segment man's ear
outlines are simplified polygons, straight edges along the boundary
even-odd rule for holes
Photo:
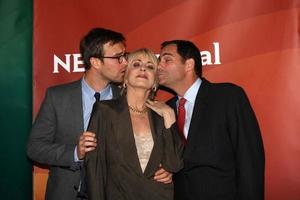
[[[91,67],[93,67],[97,69],[99,69],[99,68],[102,64],[101,60],[99,58],[91,57],[90,59]]]
[[[186,69],[188,71],[192,71],[190,70],[194,71],[195,66],[195,62],[193,58],[190,58],[185,61]]]

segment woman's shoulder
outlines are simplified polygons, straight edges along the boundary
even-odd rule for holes
[[[119,99],[112,99],[110,100],[105,100],[97,102],[94,104],[95,108],[93,109],[101,110],[101,112],[108,112],[118,110],[118,108],[119,108],[121,104],[121,100]]]

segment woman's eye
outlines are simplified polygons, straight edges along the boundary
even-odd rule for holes
[[[133,67],[137,68],[141,66],[142,65],[138,62],[134,62],[136,63],[133,63]]]
[[[146,69],[153,70],[156,68],[152,65],[147,65],[146,67],[148,68]]]

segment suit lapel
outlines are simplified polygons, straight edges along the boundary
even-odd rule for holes
[[[118,113],[116,126],[116,130],[123,130],[121,131],[115,131],[119,134],[117,136],[117,141],[120,146],[120,152],[122,152],[122,159],[137,173],[141,175],[143,174],[138,157],[137,150],[133,133],[132,123],[126,100],[123,96],[120,99],[120,103],[118,106]],[[154,144],[149,160],[144,172],[145,176],[150,178],[158,168],[161,161],[162,156],[163,152],[161,148],[162,146],[162,139],[161,134],[164,126],[163,122],[160,118],[155,112],[151,110],[148,114],[150,126]]]
[[[78,131],[79,135],[80,134],[84,131],[83,119],[83,115],[82,98],[81,79],[75,82],[74,81],[74,86],[70,94],[70,108],[72,108],[72,115],[69,117],[73,118],[74,122],[74,125]]]
[[[150,126],[154,144],[153,147],[148,163],[145,169],[144,174],[145,176],[150,178],[158,168],[161,161],[162,156],[163,152],[161,148],[163,144],[162,143],[162,136],[159,134],[162,134],[162,130],[164,126],[163,122],[159,118],[159,117],[154,111],[150,110],[148,115],[149,119]]]
[[[142,174],[142,171],[140,165],[136,147],[135,142],[131,119],[127,104],[127,102],[125,98],[120,98],[120,103],[118,107],[118,112],[116,117],[117,119],[116,133],[118,133],[117,138],[117,144],[119,145],[120,151],[123,155],[121,159],[124,159],[124,162],[128,163],[129,166],[135,171],[139,174]]]
[[[191,143],[194,141],[193,138],[194,136],[195,138],[195,134],[199,134],[199,128],[197,127],[201,126],[201,123],[205,122],[205,119],[203,119],[204,115],[202,114],[205,112],[205,108],[207,104],[207,96],[209,93],[209,82],[203,78],[202,77],[202,82],[197,94],[194,107],[190,125],[188,134],[187,143],[188,144],[187,146],[184,154],[188,153],[188,152],[192,149],[188,147],[192,147]]]
[[[81,84],[82,80],[81,79],[79,80],[74,82],[72,86],[72,89],[65,92],[69,92],[70,90],[70,101],[69,99],[71,111],[72,115],[70,116],[74,121],[74,126],[75,126],[78,133],[79,133],[78,136],[84,131],[83,112],[82,92],[82,88]],[[112,89],[113,99],[121,98],[120,97],[120,89],[115,84],[111,84]]]

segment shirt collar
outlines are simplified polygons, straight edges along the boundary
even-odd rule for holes
[[[197,78],[190,88],[187,90],[183,97],[188,101],[189,102],[193,104],[195,103],[193,102],[195,102],[198,91],[202,82],[203,81],[199,78]],[[179,96],[178,96],[178,99],[183,98]]]
[[[84,77],[83,76],[81,83],[82,81],[82,87],[83,91],[90,99],[94,99],[94,96],[95,92],[99,92],[101,94],[100,99],[103,100],[103,98],[104,98],[110,94],[111,89],[111,85],[109,83],[103,90],[99,91],[96,91],[88,85],[88,83],[86,82]]]

